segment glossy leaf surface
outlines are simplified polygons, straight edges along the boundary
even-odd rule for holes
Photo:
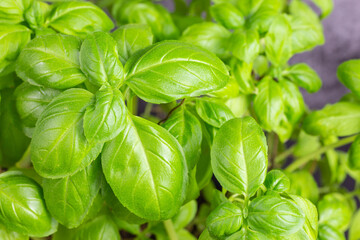
[[[341,83],[342,83],[348,88],[355,94],[359,97],[360,97],[360,69],[359,71],[360,65],[360,60],[351,60],[343,63],[338,67],[337,71],[337,75]]]
[[[208,124],[214,127],[219,128],[227,121],[234,118],[234,115],[231,111],[226,105],[219,101],[208,99],[197,99],[196,102],[196,111],[200,118]]]
[[[288,190],[290,187],[290,181],[288,177],[280,170],[273,170],[269,172],[268,171],[264,184],[268,191],[284,192]]]
[[[289,78],[292,81],[297,85],[303,88],[309,92],[309,93],[313,93],[318,91],[321,88],[322,84],[321,80],[318,75],[311,67],[304,63],[300,63],[292,66],[288,69],[285,75],[285,77]]]
[[[264,181],[265,179],[267,167],[267,146],[265,136],[260,127],[252,117],[246,117],[239,119],[233,119],[225,123],[220,129],[216,135],[214,141],[211,151],[211,164],[216,177],[224,188],[235,193],[241,193],[249,197],[253,195]]]

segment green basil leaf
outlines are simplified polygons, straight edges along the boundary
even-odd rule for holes
[[[113,190],[116,196],[125,207],[140,217],[151,220],[168,219],[177,213],[185,197],[185,190],[187,179],[187,169],[184,155],[180,145],[176,139],[166,130],[158,125],[141,118],[133,116],[128,116],[126,126],[115,139],[105,145],[102,155],[102,160],[103,170],[107,181]]]
[[[210,144],[209,142],[204,135],[206,134],[203,132],[207,130],[202,126],[203,137],[202,139],[201,148],[201,152],[200,157],[196,166],[196,179],[198,187],[200,190],[204,188],[209,182],[211,179],[213,174],[211,165],[210,154]]]
[[[226,240],[274,240],[274,238],[273,238],[267,234],[268,235],[265,235],[259,232],[254,231],[248,228],[242,228],[241,230],[233,234],[229,237],[226,238]]]
[[[141,98],[147,102],[156,103],[164,103],[169,102],[186,97],[193,97],[205,94],[220,89],[225,86],[229,79],[227,69],[223,62],[214,55],[207,51],[193,45],[177,41],[167,41],[154,45],[143,52],[139,52],[131,57],[126,63],[125,69],[127,73],[126,80],[127,85]]]
[[[120,235],[117,226],[109,214],[101,214],[90,221],[83,224],[79,227],[75,229],[60,228],[58,232],[53,236],[53,240],[64,240],[62,239],[72,240],[120,240]]]
[[[247,16],[252,14],[258,10],[261,6],[263,4],[264,0],[244,0],[240,1],[236,0],[232,0],[232,4],[234,4],[243,14]],[[217,1],[221,1],[228,2],[228,0],[214,0],[214,2]]]
[[[29,240],[29,237],[13,231],[8,230],[4,225],[0,223],[0,236],[2,236],[3,240]]]
[[[225,202],[213,210],[208,217],[206,221],[206,225],[210,235],[217,237],[225,237],[230,235],[236,232],[241,228],[243,221],[243,217],[242,210],[237,206],[229,202]]]
[[[112,38],[110,34],[103,32],[97,32],[90,34],[86,37],[81,46],[79,58],[81,70],[82,70],[89,80],[89,82],[97,86],[108,85],[118,88],[121,86],[124,79],[124,72],[123,67],[119,59],[117,46],[116,41]]]
[[[359,226],[360,222],[360,210],[358,210],[354,215],[349,231],[349,240],[358,240],[360,237],[360,230]]]
[[[224,124],[222,126],[216,135],[214,141],[211,151],[211,163],[215,176],[223,187],[231,192],[238,193],[242,193],[246,196],[251,197],[265,180],[267,168],[267,146],[265,137],[263,131],[253,118],[250,117],[240,118],[230,120]]]
[[[253,30],[247,30],[245,31],[241,29],[237,30],[235,30],[230,39],[230,46],[229,48],[234,56],[240,60],[249,63],[249,64],[253,62],[258,55],[260,51],[260,44],[259,35],[257,31]]]
[[[280,88],[281,86],[282,98],[284,106],[285,114],[291,124],[295,125],[295,124],[299,123],[305,112],[305,104],[303,98],[303,97],[297,86],[293,83],[287,80],[280,80],[279,82]]]
[[[190,170],[194,168],[198,161],[200,156],[200,152],[202,137],[201,125],[199,121],[186,107],[182,105],[174,111],[162,126],[170,132],[178,141],[183,148],[185,157],[187,162],[188,169]]]
[[[232,74],[237,82],[239,86],[239,91],[244,94],[253,94],[255,91],[255,82],[253,78],[252,77],[252,71],[253,67],[252,64],[249,64],[243,61],[234,61],[231,68],[232,72]]]
[[[100,160],[97,160],[83,170],[78,172],[74,175],[58,179],[44,179],[43,183],[44,197],[48,208],[52,216],[60,223],[68,228],[78,227],[82,223],[88,212],[100,188],[101,178],[101,169]]]
[[[346,240],[346,239],[343,233],[337,229],[331,226],[324,224],[320,224],[319,227],[318,240],[330,240],[328,239],[335,240]]]
[[[43,197],[42,189],[36,182],[17,171],[8,171],[0,175],[0,206],[2,206],[2,210],[0,214],[0,223],[4,225],[9,230],[33,237],[43,237],[53,234],[57,229],[58,223],[51,216],[46,207]]]
[[[306,199],[309,199],[312,203],[316,204],[318,200],[319,196],[319,190],[316,182],[314,178],[308,171],[305,170],[299,171],[291,173],[287,173],[288,178],[289,177],[291,184],[290,190],[287,192],[298,195]]]
[[[86,79],[79,66],[79,50],[81,42],[78,38],[71,36],[57,34],[55,35],[46,35],[40,36],[32,40],[22,51],[17,61],[16,70],[17,75],[25,81],[35,85],[44,85],[42,86],[58,89],[65,89],[73,87],[85,81]]]
[[[212,16],[215,20],[216,21],[228,29],[235,29],[239,28],[243,26],[245,21],[243,14],[233,5],[229,3],[219,3],[221,4],[216,4],[210,7],[210,12]]]
[[[89,142],[106,142],[111,140],[117,136],[124,127],[127,110],[123,97],[120,91],[116,89],[106,88],[101,88],[95,95],[95,103],[87,107],[84,116],[84,121],[83,125],[84,129],[84,133],[86,137]]]
[[[254,61],[253,65],[253,69],[256,74],[261,77],[262,76],[266,75],[265,74],[269,69],[269,65],[268,61],[266,57],[262,55],[259,55]]]
[[[229,120],[233,119],[235,117],[233,113],[231,111],[226,105],[219,101],[214,100],[210,99],[202,98],[196,100],[196,111],[197,113],[203,121],[210,125],[214,127],[219,128],[226,122]]]
[[[283,76],[289,79],[294,82],[298,86],[303,88],[310,93],[312,93],[316,92],[321,88],[322,84],[321,80],[316,72],[311,67],[304,63],[300,63],[292,66],[286,71],[283,74]]]
[[[179,211],[172,219],[172,221],[176,230],[179,230],[186,227],[190,222],[194,219],[197,212],[197,204],[196,200],[193,200],[189,202],[181,207]]]
[[[349,151],[349,155],[348,166],[353,170],[360,170],[360,135],[358,135],[354,142],[353,142]]]
[[[268,59],[274,66],[281,66],[285,64],[289,60],[292,55],[292,49],[291,45],[292,41],[291,36],[292,32],[290,24],[288,20],[285,15],[280,15],[274,19],[266,35],[265,40],[265,52]]]
[[[34,0],[2,0],[0,3],[0,22],[2,26],[3,22],[5,24],[14,24],[19,23],[24,21],[24,13],[31,5],[33,1]]]
[[[1,94],[1,100],[0,107],[1,111],[0,118],[0,167],[9,167],[13,165],[18,161],[19,161],[23,154],[26,150],[29,144],[30,140],[28,137],[26,137],[21,127],[21,120],[16,110],[15,99],[13,92],[14,91],[9,89],[5,89],[0,92]]]
[[[255,11],[247,20],[246,22],[246,26],[250,29],[257,29],[261,35],[267,32],[275,18],[277,17],[279,12],[275,9],[271,7],[262,6]],[[251,0],[246,0],[249,1]],[[277,1],[272,1],[275,2]]]
[[[173,22],[171,16],[167,10],[162,6],[153,3],[149,1],[128,1],[121,6],[117,9],[113,9],[115,19],[121,24],[135,23],[148,25],[151,29],[156,41],[160,41],[170,39],[178,39],[179,35],[179,31]]]
[[[228,42],[231,35],[230,31],[218,24],[210,22],[204,22],[202,23],[194,24],[187,28],[183,33],[180,40],[199,46],[212,52],[221,57],[225,56],[227,54]]]
[[[207,229],[205,229],[199,237],[199,239],[197,240],[214,240],[216,239],[212,237]]]
[[[341,231],[345,231],[348,227],[351,221],[352,213],[353,215],[353,210],[345,196],[339,193],[331,193],[324,196],[322,200],[318,202],[319,219],[319,223],[328,225],[333,227]]]
[[[303,211],[296,204],[289,200],[283,199],[279,197],[275,196],[262,196],[257,198],[256,198],[250,203],[249,210],[249,214],[247,219],[250,227],[256,231],[271,235],[278,235],[285,236],[297,232],[303,225],[305,221],[305,215]]]
[[[342,83],[349,89],[358,97],[360,97],[360,69],[359,71],[360,65],[360,60],[351,60],[343,63],[338,67],[337,71],[337,75],[341,83]]]
[[[285,192],[290,188],[290,181],[288,177],[280,170],[273,170],[269,172],[268,171],[264,184],[268,191]]]
[[[32,5],[31,6],[25,13],[25,17],[26,21],[32,29],[35,29],[44,27],[45,25],[46,20],[49,14],[52,6],[44,2],[37,1],[33,1]]]
[[[103,144],[93,144],[88,142],[84,134],[83,125],[83,116],[88,105],[92,103],[93,95],[86,90],[73,88],[63,92],[52,101],[46,108],[38,120],[33,136],[31,144],[31,159],[35,169],[40,176],[48,178],[59,178],[71,175],[78,171],[83,169],[89,165],[96,158],[100,152]]]
[[[31,85],[25,82],[18,86],[15,92],[16,100],[16,107],[22,122],[25,126],[30,127],[35,127],[35,125],[40,116],[45,109],[48,104],[57,96],[62,92],[55,89],[38,86]]]
[[[186,189],[186,196],[184,201],[184,205],[185,204],[193,200],[198,198],[200,195],[200,190],[197,182],[196,175],[197,171],[195,166],[194,169],[188,171],[188,183]]]
[[[151,29],[148,25],[140,24],[128,24],[126,25],[120,26],[117,30],[112,33],[112,37],[116,40],[118,48],[118,52],[120,61],[124,64],[128,59],[131,56],[137,51],[145,48],[153,44],[153,35]]]
[[[259,121],[261,126],[265,129],[269,131],[278,127],[283,116],[284,112],[284,104],[282,99],[282,95],[281,88],[280,84],[278,83],[270,77],[266,77],[261,80],[258,86],[259,91],[254,100],[254,110],[257,117]]]
[[[315,135],[328,136],[332,135],[337,136],[346,136],[358,133],[360,132],[360,105],[358,104],[347,102],[339,102],[332,105],[326,105],[323,109],[313,112],[306,117],[303,124],[303,128],[308,134]]]
[[[27,27],[20,25],[16,25],[0,24],[0,46],[1,50],[0,57],[0,76],[5,75],[13,71],[15,67],[15,62],[19,55],[22,48],[30,41],[31,31]]]
[[[333,0],[312,0],[321,10],[322,11],[321,18],[326,18],[332,11],[334,7],[334,4]]]
[[[315,151],[322,146],[321,145],[319,138],[320,137],[310,135],[301,130],[296,144],[293,152],[294,156],[300,158],[298,157],[304,156],[311,153]]]
[[[222,88],[211,93],[207,94],[207,95],[211,97],[218,98],[222,99],[227,100],[230,98],[235,98],[239,96],[239,85],[236,80],[233,76],[230,76],[228,83]]]
[[[77,36],[85,38],[87,34],[96,31],[102,31],[107,32],[111,30],[114,26],[112,21],[107,15],[104,11],[92,3],[88,2],[62,2],[54,5],[53,9],[50,14],[48,21],[48,25],[57,31],[64,34]]]
[[[295,240],[316,240],[318,235],[318,214],[316,206],[308,200],[304,198],[294,195],[289,195],[292,199],[300,208],[304,213],[305,215],[305,222],[302,228],[297,232],[291,235],[284,239]]]

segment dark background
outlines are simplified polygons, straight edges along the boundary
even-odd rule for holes
[[[304,97],[306,102],[311,109],[319,109],[328,103],[335,103],[348,91],[337,79],[336,74],[337,66],[341,63],[349,59],[360,58],[360,0],[334,0],[334,10],[331,15],[323,21],[326,42],[324,45],[317,47],[313,50],[308,52],[296,55],[291,59],[290,63],[304,62],[308,64],[317,71],[323,82],[323,86],[319,92],[312,94],[308,94],[303,91]],[[172,0],[166,0],[162,2],[168,9],[173,10]]]

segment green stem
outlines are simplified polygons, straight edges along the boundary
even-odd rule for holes
[[[315,151],[307,155],[297,159],[291,164],[286,168],[287,171],[292,172],[304,165],[313,159],[317,156],[322,154],[331,149],[337,148],[348,144],[354,141],[357,136],[355,135],[356,136],[352,136],[344,138],[332,144],[327,145],[322,147]]]
[[[138,111],[138,100],[137,96],[130,96],[128,106],[129,111],[134,115],[137,115]]]
[[[169,240],[178,240],[178,238],[174,227],[171,219],[168,219],[163,222],[167,233],[169,237]]]
[[[19,168],[30,168],[31,166],[31,160],[30,156],[31,150],[30,152],[31,147],[30,149],[30,143],[28,147],[26,150],[20,160],[16,163],[16,167]]]
[[[275,163],[280,163],[291,155],[292,155],[295,149],[295,145],[292,146],[281,153],[275,158]]]
[[[154,104],[148,103],[147,103],[145,107],[145,109],[143,115],[145,117],[149,117],[151,114],[152,109],[153,105]]]

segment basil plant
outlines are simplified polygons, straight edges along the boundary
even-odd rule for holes
[[[321,79],[311,67],[304,63],[288,64],[290,57],[325,43],[321,22],[333,11],[332,0],[312,0],[313,4],[299,0],[196,0],[190,1],[174,0],[174,11],[167,10],[158,1],[142,0],[47,1],[35,0],[1,0],[0,8],[0,238],[12,240],[43,239],[96,240],[121,239],[200,240],[265,239],[304,240],[345,239],[345,233],[353,240],[359,239],[360,214],[355,204],[360,195],[360,60],[349,60],[338,67],[338,79],[351,91],[338,102],[313,111],[306,106],[300,88],[312,94],[321,88]],[[355,188],[344,188],[344,180],[356,182]]]

